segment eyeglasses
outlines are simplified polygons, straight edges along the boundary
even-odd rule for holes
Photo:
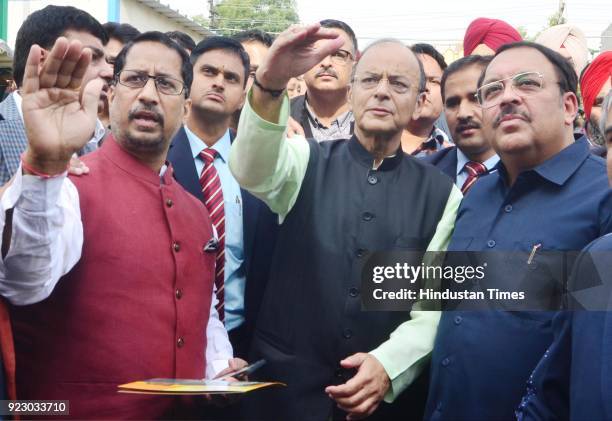
[[[350,61],[352,61],[353,57],[351,53],[348,51],[343,49],[339,49],[330,55],[332,61],[338,64],[346,64]]]
[[[538,72],[523,72],[515,75],[511,77],[489,83],[484,85],[477,89],[476,93],[479,104],[483,108],[490,108],[500,104],[506,87],[506,81],[511,81],[511,87],[514,92],[521,97],[527,97],[535,94],[541,91],[543,86],[543,75]]]
[[[116,79],[120,84],[130,88],[137,89],[142,88],[147,84],[149,79],[153,79],[155,85],[158,92],[168,95],[180,95],[185,89],[185,84],[180,80],[165,76],[160,76],[150,75],[145,72],[132,70],[122,70]]]
[[[408,81],[401,77],[394,76],[388,77],[370,75],[360,78],[356,78],[356,82],[358,86],[365,90],[369,90],[376,89],[382,81],[386,81],[390,89],[396,93],[401,94],[405,94],[411,89],[411,85]]]

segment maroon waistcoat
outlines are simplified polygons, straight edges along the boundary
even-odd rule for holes
[[[81,259],[71,271],[60,280],[49,298],[38,304],[11,309],[15,337],[17,385],[19,399],[70,399],[70,416],[78,418],[88,417],[133,418],[149,419],[184,414],[192,400],[163,396],[148,396],[117,393],[117,385],[136,380],[159,377],[180,378],[203,378],[205,374],[206,330],[211,302],[214,271],[214,253],[206,252],[203,247],[212,238],[212,229],[205,206],[188,193],[173,179],[170,167],[162,178],[124,151],[110,135],[101,148],[83,159],[90,168],[90,175],[70,178],[78,188],[84,232],[84,241]]]

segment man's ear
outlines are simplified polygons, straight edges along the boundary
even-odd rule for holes
[[[574,121],[578,112],[578,100],[576,96],[573,92],[567,92],[563,94],[564,117],[564,122],[566,126],[573,126]]]
[[[425,94],[426,93],[422,92],[418,94],[414,110],[412,114],[412,120],[418,120],[422,112],[423,107],[425,99]]]
[[[109,86],[109,90],[108,90],[107,94],[109,105],[109,115],[110,113],[110,107],[114,98],[115,92],[115,85],[111,83]]]
[[[191,109],[192,102],[191,98],[187,98],[184,103],[183,106],[183,111],[184,119],[186,119]]]
[[[239,105],[239,109],[242,109],[244,105],[248,94],[248,91],[245,86],[245,88],[242,92]]]
[[[113,84],[109,84],[109,89],[107,93],[108,109],[108,117],[111,124],[112,126],[112,114],[113,116],[112,110],[112,106],[115,94],[116,86]]]

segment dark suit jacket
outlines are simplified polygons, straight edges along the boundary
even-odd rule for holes
[[[421,158],[423,161],[435,166],[448,176],[456,183],[457,152],[457,149],[454,145],[453,147],[449,147],[427,156]]]
[[[552,321],[555,337],[546,354],[540,361],[527,384],[527,392],[519,408],[519,420],[612,420],[612,326],[612,260],[609,256],[612,251],[612,234],[608,234],[590,243],[579,256],[574,264],[568,286],[568,291],[577,293],[570,293],[568,298],[569,308],[574,311],[559,312]]]
[[[276,240],[276,234],[278,227],[278,216],[272,212],[264,203],[245,190],[241,189],[243,208],[243,231],[246,281],[245,292],[245,321],[244,328],[249,339],[252,334],[263,295],[267,282],[271,258]],[[174,169],[174,175],[176,179],[186,190],[197,198],[203,201],[201,189],[192,153],[185,130],[181,127],[172,142],[168,154],[168,158]],[[232,142],[234,137],[231,131]]]
[[[290,113],[291,117],[299,123],[302,127],[306,138],[312,138],[313,136],[310,124],[309,123],[307,112],[305,105],[305,95],[295,97],[290,100]]]

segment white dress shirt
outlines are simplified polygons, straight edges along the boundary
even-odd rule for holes
[[[11,245],[5,258],[0,260],[0,294],[9,300],[13,305],[25,305],[41,301],[48,297],[60,278],[71,270],[80,259],[83,243],[83,229],[81,218],[78,192],[75,185],[67,178],[66,174],[48,179],[30,175],[23,175],[20,165],[11,185],[7,187],[0,199],[0,234],[4,229],[7,210],[13,209]],[[225,327],[219,319],[216,309],[216,295],[213,290],[209,319],[206,331],[207,340],[206,355],[207,363],[205,377],[210,379],[222,370],[228,367],[228,360],[233,357],[233,351]]]

